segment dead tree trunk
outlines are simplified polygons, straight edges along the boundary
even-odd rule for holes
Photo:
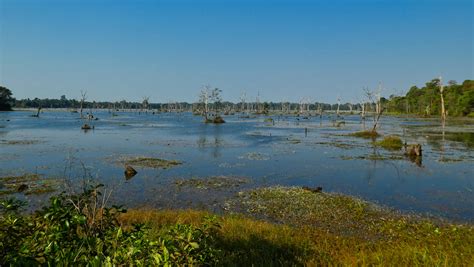
[[[81,94],[80,109],[80,118],[83,119],[84,117],[83,118],[83,113],[84,103],[87,98],[87,92],[81,90]]]
[[[446,114],[444,98],[444,93],[443,95],[444,88],[442,83],[442,79],[441,77],[439,78],[440,88],[441,106],[441,118],[443,123],[445,122],[446,118]]]
[[[378,113],[375,122],[374,120],[374,124],[373,127],[372,132],[376,132],[376,129],[380,118],[384,110],[384,108],[380,108],[380,112]]]

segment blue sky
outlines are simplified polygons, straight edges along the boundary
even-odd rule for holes
[[[471,0],[425,0],[295,1],[227,1],[77,0],[0,0],[0,84],[9,87],[17,98],[58,98],[64,94],[69,98],[78,98],[81,90],[87,90],[90,100],[141,100],[143,96],[150,96],[152,102],[195,101],[202,84],[209,84],[222,89],[224,99],[236,102],[244,91],[249,99],[255,99],[259,91],[262,100],[275,101],[298,101],[303,97],[309,97],[313,101],[335,102],[339,95],[343,101],[356,101],[364,86],[376,87],[382,81],[385,95],[404,92],[412,85],[421,85],[438,75],[459,81],[474,78],[473,63],[473,5]]]

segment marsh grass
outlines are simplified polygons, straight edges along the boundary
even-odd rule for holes
[[[38,144],[42,142],[38,140],[0,140],[0,144],[9,145],[29,145]]]
[[[222,253],[219,261],[222,265],[237,266],[300,266],[304,265],[315,266],[363,266],[395,264],[399,266],[471,266],[474,262],[473,251],[474,249],[473,226],[449,225],[440,226],[428,221],[414,221],[401,217],[397,219],[385,216],[379,219],[381,222],[378,228],[367,224],[368,231],[376,232],[379,237],[368,239],[362,232],[357,234],[351,233],[327,231],[331,226],[319,227],[297,223],[293,225],[285,224],[277,224],[240,215],[235,214],[218,217],[220,228],[217,233],[217,247]],[[187,210],[131,210],[120,216],[120,221],[126,228],[135,223],[144,223],[151,229],[151,233],[157,236],[161,235],[176,223],[198,226],[209,213],[205,211]],[[361,206],[353,207],[356,219],[360,221]],[[322,221],[336,222],[336,218],[327,218]],[[295,214],[291,211],[288,218]],[[297,217],[289,220],[295,222]],[[344,205],[338,202],[337,206]]]
[[[381,160],[379,161],[390,160],[402,160],[406,158],[400,155],[391,155],[387,156],[378,154],[371,154],[367,156],[344,156],[346,155],[340,156],[340,159],[345,160],[369,160],[374,161]]]
[[[371,265],[386,264],[391,262],[403,265],[439,265],[466,266],[474,264],[474,227],[470,225],[460,225],[400,214],[359,199],[343,195],[323,193],[312,193],[301,188],[271,187],[240,193],[237,199],[228,203],[228,209],[250,216],[279,224],[290,225],[297,232],[304,233],[301,238],[311,243],[314,250],[304,261],[325,265]],[[278,230],[274,231],[271,235],[279,235]]]
[[[253,152],[249,152],[249,153],[244,154],[246,155],[239,156],[239,159],[245,159],[255,161],[265,161],[270,159],[269,155],[264,153]]]
[[[165,169],[173,167],[182,164],[182,162],[175,160],[167,160],[158,158],[144,157],[138,157],[134,158],[130,158],[123,160],[122,164],[130,165],[136,167],[152,168],[161,169]]]
[[[361,131],[352,133],[347,136],[349,136],[363,138],[371,139],[375,139],[381,135],[375,131],[364,130],[366,131]]]
[[[288,143],[291,144],[300,144],[302,141],[299,139],[295,137],[288,137],[287,140]]]
[[[390,150],[398,150],[402,149],[403,145],[403,143],[401,139],[397,136],[385,136],[383,140],[376,142],[375,143],[376,146],[379,146],[385,149]]]
[[[50,193],[55,191],[59,189],[61,182],[59,179],[45,178],[42,177],[37,174],[24,174],[17,176],[12,176],[0,177],[0,195],[8,195],[18,193],[24,193],[25,195],[38,194]]]
[[[180,187],[190,187],[204,190],[213,189],[232,188],[239,187],[240,185],[248,183],[249,179],[241,177],[223,176],[213,176],[215,177],[201,178],[181,179],[175,180],[175,184]]]

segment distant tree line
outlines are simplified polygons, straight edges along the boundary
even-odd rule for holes
[[[149,103],[149,97],[145,97],[142,102],[132,102],[124,100],[112,102],[108,101],[83,101],[82,107],[86,109],[133,110],[184,111],[200,112],[220,109],[223,113],[238,112],[248,112],[265,114],[271,111],[277,111],[297,113],[316,111],[339,111],[364,112],[376,110],[376,101],[363,100],[359,103],[342,103],[332,104],[317,102],[313,103],[305,102],[296,103],[292,102],[262,102],[258,101],[246,102],[242,98],[240,102],[234,103],[220,99],[207,102],[205,93],[197,103],[179,102],[157,103]],[[425,115],[429,116],[442,114],[442,102],[444,102],[446,114],[450,116],[474,116],[474,80],[465,80],[461,85],[451,80],[444,86],[440,79],[433,79],[420,88],[416,86],[411,87],[405,96],[392,95],[388,98],[380,97],[380,104],[386,111],[391,113]],[[13,107],[18,108],[53,108],[80,109],[82,100],[68,99],[64,95],[57,99],[41,99],[37,98],[16,100],[12,97],[12,93],[8,88],[0,86],[0,110],[9,110]]]
[[[458,84],[454,81],[450,81],[445,85],[441,84],[440,79],[434,79],[426,83],[424,87],[420,88],[416,86],[411,87],[405,96],[395,96],[393,95],[388,99],[383,98],[382,105],[390,112],[424,115],[430,116],[433,115],[440,115],[442,108],[441,94],[440,90],[442,90],[447,116],[474,116],[474,80],[465,80],[462,84]]]
[[[115,102],[105,101],[84,101],[84,109],[100,109],[133,110],[147,109],[150,110],[185,111],[191,111],[197,108],[202,108],[200,103],[177,102],[159,103],[154,103],[132,102],[123,100]],[[38,99],[40,98],[29,99],[13,100],[12,105],[16,108],[39,108],[37,107],[48,108],[80,109],[80,101],[75,99],[67,99],[64,95],[59,99]],[[245,110],[252,111],[263,110],[282,110],[286,109],[295,111],[300,109],[301,103],[281,102],[249,102],[244,105],[246,105]],[[235,103],[227,101],[223,101],[217,103],[222,110],[244,111],[240,103]],[[337,104],[319,103],[308,103],[305,109],[314,110],[320,107],[324,110],[337,110]],[[341,110],[355,110],[361,105],[346,103],[339,106]],[[213,102],[209,104],[209,109],[215,109]]]

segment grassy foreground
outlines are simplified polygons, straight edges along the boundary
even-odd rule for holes
[[[238,199],[228,202],[226,208],[239,212],[219,217],[220,227],[217,233],[216,246],[222,251],[220,264],[233,265],[381,265],[414,266],[472,266],[474,262],[474,227],[470,225],[459,225],[402,215],[358,199],[338,194],[316,193],[299,188],[271,187],[241,193]],[[133,210],[120,216],[120,220],[125,226],[134,223],[148,223],[154,234],[158,235],[176,223],[192,224],[198,226],[208,214],[207,212],[187,210],[179,211]]]
[[[323,193],[310,188],[282,187],[263,188],[239,193],[237,197],[226,202],[224,206],[228,213],[219,217],[205,211],[185,210],[132,210],[127,212],[119,207],[101,207],[102,186],[91,187],[77,195],[60,195],[51,198],[50,204],[32,214],[19,213],[22,203],[14,200],[0,200],[0,265],[32,266],[30,265],[151,266],[211,265],[216,266],[321,266],[346,265],[357,266],[380,265],[413,266],[474,266],[474,226],[455,224],[399,214],[359,199],[343,195]]]

